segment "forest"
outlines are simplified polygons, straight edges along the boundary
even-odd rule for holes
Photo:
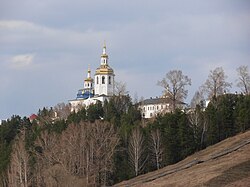
[[[127,94],[118,94],[103,103],[97,103],[86,108],[82,107],[78,112],[70,112],[70,105],[61,103],[52,108],[45,108],[38,110],[37,119],[33,120],[16,115],[3,122],[0,128],[0,185],[4,187],[10,186],[14,187],[19,186],[23,187],[34,186],[44,187],[51,186],[109,186],[119,182],[175,163],[196,152],[227,138],[250,129],[250,92],[236,93],[232,94],[223,92],[229,84],[225,84],[223,70],[219,68],[211,72],[203,86],[204,90],[209,90],[209,81],[216,77],[220,80],[211,90],[212,92],[207,92],[211,100],[206,108],[201,101],[198,92],[192,101],[194,107],[180,108],[176,107],[175,100],[185,99],[187,93],[184,86],[192,82],[179,71],[170,71],[164,79],[157,84],[167,88],[165,93],[173,100],[171,112],[159,114],[156,118],[147,120],[142,118],[139,108],[140,102],[132,102],[132,98]],[[182,85],[180,92],[175,92],[174,85]],[[171,79],[176,81],[183,84],[171,84]],[[249,84],[248,78],[245,83]]]

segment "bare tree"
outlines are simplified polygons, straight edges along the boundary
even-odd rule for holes
[[[151,132],[150,136],[151,144],[151,151],[153,154],[153,161],[155,164],[157,169],[160,169],[162,160],[163,150],[162,138],[161,133],[159,129],[157,129],[152,131]]]
[[[231,88],[231,83],[227,82],[226,81],[227,76],[226,76],[222,67],[218,67],[213,70],[211,70],[206,81],[202,86],[203,91],[208,94],[208,98],[216,97],[219,95],[224,93],[225,92],[229,91],[230,86]]]
[[[11,155],[11,159],[9,169],[8,176],[9,182],[9,186],[18,187],[27,187],[30,185],[31,181],[30,175],[31,177],[30,170],[29,161],[30,157],[29,153],[26,151],[25,146],[25,130],[23,130],[20,134],[15,140],[13,147],[13,151]]]
[[[249,94],[250,92],[250,77],[249,73],[248,68],[247,66],[241,66],[237,68],[238,77],[237,81],[237,85],[240,89],[241,87],[242,92],[245,94]]]
[[[56,115],[55,117],[59,118],[60,119],[65,119],[63,120],[67,119],[67,118],[69,115],[71,111],[71,108],[69,104],[61,103],[57,104],[54,108],[54,111]]]
[[[172,104],[172,109],[175,110],[177,105],[177,103],[183,101],[187,96],[188,92],[189,91],[185,89],[185,86],[190,85],[191,85],[191,80],[188,76],[184,75],[183,75],[182,71],[178,70],[172,70],[167,73],[165,78],[164,78],[160,81],[158,81],[158,85],[163,87],[165,89],[164,92],[164,96],[170,98],[171,102],[172,100],[171,106]]]
[[[197,140],[198,143],[199,141],[200,146],[200,150],[203,147],[204,141],[205,132],[207,131],[207,127],[206,122],[204,116],[204,112],[202,112],[199,108],[195,108],[195,109],[190,111],[188,114],[188,118],[190,123],[190,127],[192,128],[195,140]]]
[[[70,124],[66,130],[60,135],[53,133],[48,134],[45,130],[36,142],[36,146],[41,147],[41,153],[38,153],[38,157],[39,163],[37,171],[39,171],[40,180],[39,184],[43,183],[47,186],[54,186],[52,185],[63,186],[73,181],[69,180],[77,181],[82,180],[81,185],[88,186],[108,185],[108,176],[113,170],[113,156],[117,145],[119,141],[118,134],[113,125],[106,122],[96,120],[94,123],[86,122],[81,122],[78,124]]]
[[[129,145],[128,150],[129,158],[130,162],[135,174],[135,176],[137,176],[143,171],[147,158],[146,156],[145,158],[145,142],[143,134],[138,126],[137,128],[133,129],[133,130],[129,139]]]
[[[118,96],[127,95],[128,93],[126,86],[126,83],[119,81],[121,82],[115,82],[115,95]]]
[[[202,91],[198,90],[200,91],[196,91],[191,101],[191,108],[196,108],[197,105],[203,105],[205,103],[202,103],[204,99],[204,97]],[[200,106],[202,107],[204,106]]]
[[[62,161],[62,157],[66,155],[62,155],[64,145],[61,143],[59,135],[55,133],[46,131],[43,131],[36,141],[35,140],[36,152],[36,159],[37,161],[35,167],[35,172],[36,172],[35,176],[34,176],[38,187],[39,186],[60,186],[61,182],[59,178],[60,178],[60,173],[65,173],[66,171]],[[58,168],[58,167],[60,166],[60,172]],[[54,169],[54,165],[56,168],[58,169]]]
[[[107,177],[110,172],[112,172],[113,167],[113,163],[112,158],[114,154],[116,146],[117,146],[119,140],[118,135],[119,134],[115,131],[114,126],[106,122],[96,121],[95,122],[92,126],[92,144],[92,148],[94,151],[96,166],[95,166],[98,179],[100,181],[102,185],[107,185]]]

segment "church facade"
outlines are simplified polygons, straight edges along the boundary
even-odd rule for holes
[[[114,90],[115,76],[114,71],[109,65],[108,60],[108,56],[106,52],[106,45],[104,45],[103,48],[100,62],[100,66],[96,69],[95,74],[93,79],[91,76],[91,72],[90,68],[88,68],[87,77],[84,81],[83,88],[79,89],[77,93],[76,99],[70,100],[69,101],[69,102],[71,106],[71,111],[76,111],[76,112],[82,107],[86,107],[92,104],[96,104],[99,101],[103,103],[105,100],[109,100],[110,97],[114,95]]]

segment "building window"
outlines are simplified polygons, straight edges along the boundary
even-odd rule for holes
[[[157,106],[157,111],[159,108],[159,106]]]
[[[109,76],[109,84],[111,84],[111,76]]]
[[[99,83],[99,78],[97,76],[96,81],[98,85]]]
[[[106,77],[102,76],[102,84],[105,84],[105,78]]]
[[[154,116],[152,115],[154,114],[150,113],[150,117]]]

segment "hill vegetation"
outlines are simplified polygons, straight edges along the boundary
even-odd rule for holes
[[[83,108],[77,113],[70,113],[67,105],[59,105],[54,108],[44,108],[38,112],[38,119],[31,121],[25,117],[13,116],[0,126],[0,186],[73,186],[94,186],[111,185],[166,166],[177,162],[196,152],[241,132],[245,132],[250,126],[250,95],[234,94],[225,94],[213,98],[206,109],[199,105],[193,110],[186,111],[177,109],[172,112],[159,116],[155,120],[146,121],[142,119],[138,106],[133,104],[129,96],[115,96],[108,102],[91,105],[87,109]]]
[[[144,186],[142,187],[159,186],[169,187],[176,186],[183,186],[187,187],[198,186],[225,186],[244,187],[249,186],[250,182],[250,160],[249,156],[250,152],[250,131],[246,131],[248,132],[238,134],[238,135],[228,138],[214,145],[210,146],[205,149],[198,152],[175,164],[167,166],[163,168],[156,171],[151,172],[120,183],[115,185],[116,187],[123,186]]]

